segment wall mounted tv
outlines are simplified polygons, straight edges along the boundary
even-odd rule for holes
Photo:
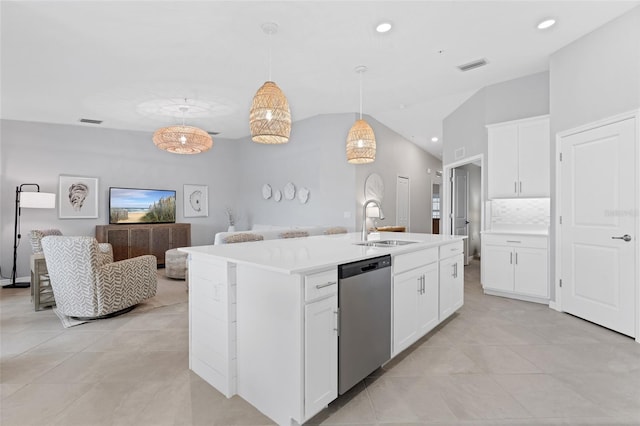
[[[123,188],[111,187],[109,190],[109,224],[132,224],[139,223],[143,224],[156,223],[174,223],[176,215],[176,191],[172,190],[139,189],[131,188]]]

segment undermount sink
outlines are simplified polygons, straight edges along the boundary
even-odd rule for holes
[[[377,241],[367,241],[356,243],[354,244],[358,245],[370,247],[391,247],[402,246],[410,244],[416,243],[416,241],[392,240],[381,240]]]

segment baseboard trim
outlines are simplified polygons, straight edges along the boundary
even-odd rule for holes
[[[16,278],[16,282],[30,282],[31,277],[29,276],[21,276],[23,277],[18,277]],[[8,285],[12,283],[12,279],[8,278],[6,279],[4,279],[0,280],[0,284],[1,286]]]

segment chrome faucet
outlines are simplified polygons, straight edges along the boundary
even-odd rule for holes
[[[366,210],[369,204],[373,204],[377,206],[379,210],[379,218],[384,219],[385,217],[382,208],[380,204],[376,199],[370,199],[365,202],[363,206],[362,223],[362,241],[367,241],[368,237],[368,233],[367,229],[366,224],[367,219]]]

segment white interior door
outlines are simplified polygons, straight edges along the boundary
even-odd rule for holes
[[[396,189],[397,197],[396,216],[397,226],[405,226],[407,231],[409,231],[409,216],[410,212],[409,185],[409,177],[397,176],[397,185]]]
[[[635,336],[635,269],[638,261],[635,240],[638,236],[635,228],[636,200],[638,189],[636,181],[635,158],[635,119],[629,119],[564,137],[561,141],[562,156],[561,169],[561,218],[561,250],[562,308],[567,312],[630,336]]]
[[[452,170],[452,210],[453,214],[452,227],[452,234],[468,236],[469,223],[468,216],[468,171],[457,168]],[[468,266],[468,238],[463,240],[464,254],[464,263]]]

